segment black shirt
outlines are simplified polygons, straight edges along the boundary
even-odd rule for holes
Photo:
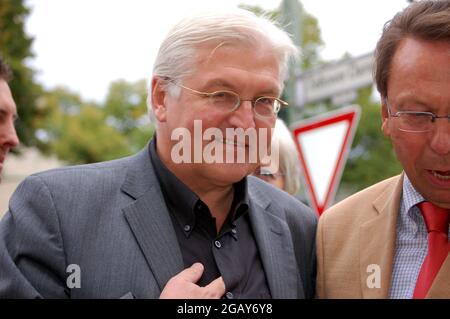
[[[204,265],[204,273],[197,284],[204,286],[222,275],[226,288],[225,298],[271,298],[266,278],[249,219],[249,202],[246,178],[234,184],[234,196],[230,211],[227,218],[219,232],[217,232],[215,219],[211,214],[207,205],[169,170],[161,161],[156,151],[156,136],[150,143],[150,157],[162,190],[182,253],[185,269],[197,261]]]

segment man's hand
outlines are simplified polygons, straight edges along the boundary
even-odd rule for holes
[[[203,265],[200,263],[195,263],[189,268],[185,269],[173,277],[168,281],[161,294],[159,299],[219,299],[225,294],[225,285],[222,277],[217,278],[205,287],[199,287],[196,283],[202,276],[204,269]]]

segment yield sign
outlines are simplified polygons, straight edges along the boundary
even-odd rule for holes
[[[300,161],[304,174],[311,203],[316,211],[319,215],[333,202],[336,190],[339,183],[356,128],[359,119],[360,109],[359,105],[353,105],[309,119],[297,123],[291,126],[299,152]]]

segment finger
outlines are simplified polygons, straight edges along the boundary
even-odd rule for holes
[[[203,273],[204,269],[204,266],[200,263],[194,263],[191,267],[187,268],[178,274],[176,277],[192,283],[196,283],[201,277]]]
[[[209,284],[208,285],[204,287],[207,291],[208,295],[210,294],[215,298],[221,298],[225,293],[226,289],[225,284],[222,277],[218,277]]]

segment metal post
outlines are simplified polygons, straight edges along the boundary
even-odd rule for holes
[[[284,28],[290,35],[295,45],[296,45],[300,48],[302,45],[302,7],[298,0],[283,0],[281,4],[281,13],[280,22]],[[298,75],[300,71],[301,60],[301,56],[299,56],[297,61],[291,61],[289,67],[289,76],[285,90],[285,98],[290,106],[280,112],[280,117],[285,121],[288,126],[292,121],[292,113],[296,103],[296,75]]]

